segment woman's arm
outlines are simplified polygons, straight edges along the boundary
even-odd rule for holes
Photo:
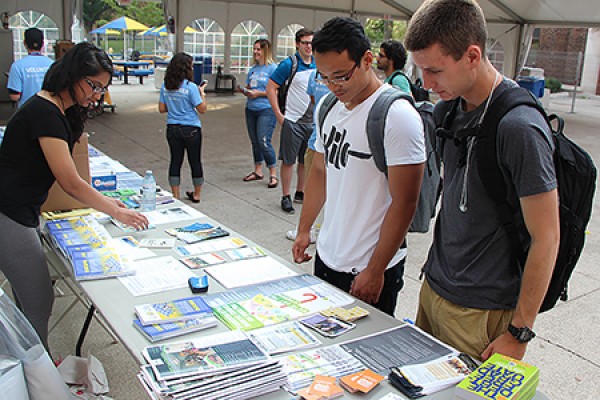
[[[47,162],[52,172],[62,189],[68,194],[79,201],[107,214],[121,222],[139,229],[145,229],[148,225],[148,220],[143,214],[127,209],[120,201],[116,201],[104,196],[92,187],[84,180],[78,174],[67,144],[64,140],[52,137],[40,137],[39,142]]]
[[[201,114],[204,114],[207,110],[206,96],[204,90],[204,85],[201,86],[198,86],[198,87],[202,101],[202,103],[198,104],[196,107],[197,112]]]

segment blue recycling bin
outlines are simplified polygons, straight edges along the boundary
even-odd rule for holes
[[[193,63],[194,81],[196,84],[200,84],[202,81],[202,73],[203,61],[194,61]]]
[[[212,56],[211,54],[201,53],[203,54],[198,54],[194,56],[194,62],[202,62],[201,73],[204,74],[212,74]]]
[[[522,76],[517,77],[517,82],[520,86],[529,90],[536,96],[539,98],[542,98],[544,94],[545,83],[545,79],[540,77]]]

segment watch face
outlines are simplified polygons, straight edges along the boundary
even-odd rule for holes
[[[534,338],[536,336],[534,332],[529,328],[525,326],[526,327],[517,328],[510,324],[508,329],[509,331],[519,342],[524,343],[528,342]]]

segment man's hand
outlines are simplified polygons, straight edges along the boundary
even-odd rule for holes
[[[310,231],[305,233],[297,232],[297,236],[292,249],[292,253],[294,261],[299,264],[312,260],[312,256],[305,252],[308,247],[309,247],[310,243]]]
[[[525,354],[527,343],[521,343],[514,338],[509,332],[505,332],[505,333],[501,335],[492,342],[488,346],[481,355],[482,360],[486,361],[485,360],[495,353],[499,353],[516,359],[521,360]]]
[[[350,294],[369,304],[376,304],[379,300],[380,295],[383,289],[384,283],[384,277],[383,273],[372,273],[369,268],[367,268],[359,273],[355,278],[350,289]]]

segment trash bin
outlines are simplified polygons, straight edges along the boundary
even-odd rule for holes
[[[203,69],[202,71],[203,66],[203,62],[202,60],[200,61],[194,61],[193,64],[194,78],[194,82],[199,85],[202,81],[202,77]]]
[[[539,98],[542,98],[544,95],[545,79],[543,77],[527,76],[517,76],[517,82],[520,86],[530,90],[533,94]]]
[[[212,55],[204,53],[200,54],[198,54],[194,56],[194,60],[195,62],[202,61],[203,63],[201,70],[202,70],[202,74],[212,74]]]
[[[154,76],[154,83],[156,90],[160,90],[164,81],[164,79],[166,72],[166,67],[156,67],[154,71],[155,71]]]

